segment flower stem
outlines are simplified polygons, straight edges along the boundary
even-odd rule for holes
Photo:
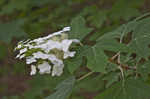
[[[82,76],[78,79],[76,80],[79,81],[80,81],[92,74],[93,74],[93,71],[90,72]]]

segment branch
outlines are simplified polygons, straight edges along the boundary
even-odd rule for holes
[[[109,61],[110,62],[120,66],[124,69],[127,70],[136,70],[136,66],[132,66],[132,67],[125,64],[121,64],[120,62],[116,61],[112,58],[110,58]],[[118,55],[117,54],[117,56],[118,56]],[[113,57],[114,57],[114,56],[113,55]]]
[[[82,76],[78,79],[76,80],[79,81],[80,81],[92,74],[95,72],[92,71]]]

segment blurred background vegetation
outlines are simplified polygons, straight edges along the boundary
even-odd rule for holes
[[[72,19],[77,16],[83,16],[86,21],[86,25],[93,28],[93,35],[91,40],[94,40],[105,33],[114,29],[121,24],[125,23],[144,13],[150,12],[150,0],[0,0],[0,99],[42,99],[47,96],[54,91],[55,86],[61,81],[70,76],[70,75],[66,69],[64,74],[60,77],[52,77],[48,75],[43,75],[45,76],[40,75],[32,76],[32,78],[29,74],[30,70],[30,66],[27,66],[24,61],[20,61],[14,58],[16,54],[13,50],[15,46],[18,41],[23,40],[29,38],[33,39],[39,37],[44,36],[61,29],[65,26],[69,26]],[[102,90],[103,90],[105,82],[101,81],[101,77],[91,77],[91,80],[86,79],[81,82],[74,90],[74,94],[71,95],[70,99],[93,99],[92,97]],[[81,71],[85,69],[85,67],[81,67]]]

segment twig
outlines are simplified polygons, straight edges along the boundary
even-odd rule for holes
[[[120,52],[118,52],[118,53],[114,55],[111,59],[112,60],[113,60],[118,56]]]
[[[120,65],[123,69],[128,70],[136,70],[135,66],[129,66],[125,64],[122,64],[117,61],[116,61],[111,58],[110,57],[109,62],[113,63],[117,65]]]
[[[90,72],[82,76],[78,79],[76,80],[79,81],[80,81],[92,74],[93,74],[93,71]]]

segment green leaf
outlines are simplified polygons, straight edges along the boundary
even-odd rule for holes
[[[92,31],[92,29],[85,26],[85,21],[83,17],[79,16],[77,17],[76,17],[72,20],[71,25],[71,33],[69,34],[70,38],[72,38],[82,40],[86,35]]]
[[[55,88],[57,91],[51,95],[45,98],[46,99],[67,99],[67,98],[70,94],[74,85],[75,81],[75,77],[71,77],[67,79],[62,82]]]
[[[73,73],[82,63],[82,59],[83,55],[82,52],[84,51],[84,47],[80,47],[82,48],[78,48],[78,50],[76,50],[76,56],[73,58],[67,59],[65,62],[68,68],[69,72],[73,74]]]
[[[150,25],[150,18],[146,18],[144,19],[136,22],[138,23],[135,25],[135,29],[133,31],[132,36],[132,40],[129,45],[138,56],[139,57],[147,58],[150,54],[150,52],[149,54],[150,50],[149,47],[148,47],[150,43],[149,44],[150,40],[150,27],[149,29]]]
[[[90,21],[91,25],[96,27],[99,28],[101,27],[106,20],[107,19],[106,15],[106,11],[101,11],[94,13],[94,15],[89,16],[87,20]]]
[[[26,10],[28,7],[30,3],[30,0],[20,0],[22,1],[18,0],[13,0],[9,1],[7,5],[5,5],[2,9],[1,14],[9,14],[15,11],[16,10]]]
[[[70,73],[72,73],[76,70],[77,70],[79,66],[81,66],[83,59],[82,59],[84,55],[85,57],[85,53],[88,48],[89,50],[89,46],[81,46],[83,47],[79,47],[76,51],[76,56],[73,58],[67,59],[65,62],[67,66]]]
[[[71,74],[73,74],[76,69],[77,71],[77,68],[81,65],[82,61],[82,57],[80,56],[76,56],[76,57],[72,59],[68,59],[66,62],[68,69]]]
[[[85,91],[85,90],[89,92],[93,92],[101,90],[104,90],[105,86],[105,81],[102,80],[102,77],[104,76],[100,75],[95,75],[97,76],[93,75],[95,76],[89,76],[85,78],[78,83],[76,85],[74,89],[73,88],[73,93],[81,93]]]
[[[139,64],[137,67],[137,72],[140,73],[140,74],[144,81],[145,81],[149,78],[150,68],[150,61],[148,61],[143,64]]]
[[[110,12],[110,18],[112,18],[114,20],[123,19],[127,21],[132,18],[137,16],[141,14],[140,13],[137,8],[142,4],[144,0],[143,1],[139,1],[131,0],[133,1],[127,0],[117,0],[112,7],[111,11]]]
[[[106,86],[106,88],[110,87],[110,85],[111,85],[119,80],[120,73],[116,72],[112,72],[108,74],[102,79],[107,81]]]
[[[127,82],[126,80],[124,85],[123,87],[122,82],[119,82],[115,84],[110,88],[105,90],[105,91],[101,93],[93,99],[149,99],[150,97],[150,93],[149,95],[150,90],[150,86],[139,80],[132,79],[128,79]]]
[[[99,38],[97,41],[97,43],[93,46],[87,51],[86,50],[88,62],[87,63],[88,67],[93,71],[98,72],[103,72],[104,74],[108,61],[108,57],[105,55],[104,50],[119,52],[119,51],[124,52],[129,52],[130,50],[130,48],[128,46],[117,41],[116,38],[118,38],[122,37],[122,34],[127,31],[127,30],[123,28],[127,26],[125,25],[123,25],[117,29],[116,30],[105,34],[100,37]]]
[[[150,54],[148,54],[150,51],[150,49],[148,47],[150,41],[149,37],[150,38],[149,32],[150,30],[149,28],[150,24],[150,18],[147,18],[140,21],[136,21],[134,20],[126,24],[124,24],[115,30],[111,32],[105,34],[98,38],[96,45],[94,45],[87,53],[90,55],[87,55],[88,61],[88,67],[93,70],[95,71],[104,72],[105,68],[107,64],[107,58],[105,54],[104,55],[104,50],[119,52],[126,52],[131,53],[135,52],[139,57],[143,57],[145,58],[149,56]],[[115,39],[117,39],[117,38],[121,39],[122,38],[130,32],[133,32],[132,37],[132,39],[129,45],[121,43]],[[95,65],[96,66],[91,66],[91,65]],[[103,66],[100,66],[101,65]],[[102,71],[99,71],[100,70]]]
[[[129,52],[136,53],[138,57],[140,57],[147,58],[150,54],[148,54],[150,51],[149,47],[148,46],[150,41],[149,37],[150,38],[149,32],[150,30],[149,28],[150,24],[150,18],[146,18],[139,21],[140,20],[134,20],[126,24],[121,25],[120,27],[113,31],[105,34],[100,37],[99,38],[97,41],[101,47],[105,50],[115,51],[116,52],[120,51],[125,52]],[[120,43],[115,39],[117,38],[121,38],[127,35],[130,31],[130,34],[132,31],[132,38],[128,45],[121,43]]]
[[[86,18],[88,22],[88,23],[97,28],[100,28],[106,20],[107,16],[106,15],[107,11],[105,10],[100,9],[95,5],[90,5],[92,6],[88,6],[83,9],[79,15],[83,16],[84,17],[88,17]]]
[[[130,47],[128,47],[128,46],[124,44],[119,42],[119,41],[116,40],[117,38],[121,38],[122,37],[126,34],[131,30],[133,29],[129,26],[133,25],[130,23],[126,24],[124,24],[119,27],[115,30],[111,32],[106,33],[98,38],[97,41],[97,45],[101,47],[101,49],[110,51],[119,52],[119,51],[123,52],[127,52],[131,51]]]
[[[31,87],[23,93],[23,98],[26,99],[34,99],[39,96],[47,96],[49,93],[46,94],[42,92],[45,90],[49,90],[48,91],[52,92],[56,85],[58,84],[63,80],[68,77],[69,77],[69,74],[67,70],[65,68],[63,73],[64,74],[59,77],[53,77],[49,75],[45,75],[47,74],[43,75],[37,74],[34,76],[32,76],[32,79],[28,80],[28,82],[29,86],[33,86]]]
[[[116,40],[115,39],[110,37],[110,40],[108,36],[108,39],[102,40],[101,40],[96,44],[102,47],[101,48],[101,49],[110,51],[119,52],[119,51],[124,52],[128,52],[132,50],[129,48],[129,47],[122,43],[120,43]]]
[[[26,36],[26,35],[22,28],[20,27],[24,24],[24,20],[17,20],[7,23],[2,23],[4,24],[0,23],[0,40],[6,42],[6,43],[10,43],[10,41],[11,41],[13,37],[19,37]]]
[[[72,59],[67,60],[67,65],[70,72],[72,73],[81,65],[82,61],[82,57],[85,56],[87,57],[87,67],[93,71],[96,72],[103,72],[104,74],[105,70],[105,69],[107,65],[107,61],[108,61],[107,57],[104,52],[99,45],[95,45],[91,47],[89,46],[85,46],[81,47],[77,53],[77,56]]]
[[[93,71],[96,72],[101,72],[105,73],[107,71],[105,71],[107,64],[108,60],[107,57],[104,52],[101,48],[100,46],[96,45],[94,45],[94,46],[90,48],[86,51],[87,55],[87,67]]]

